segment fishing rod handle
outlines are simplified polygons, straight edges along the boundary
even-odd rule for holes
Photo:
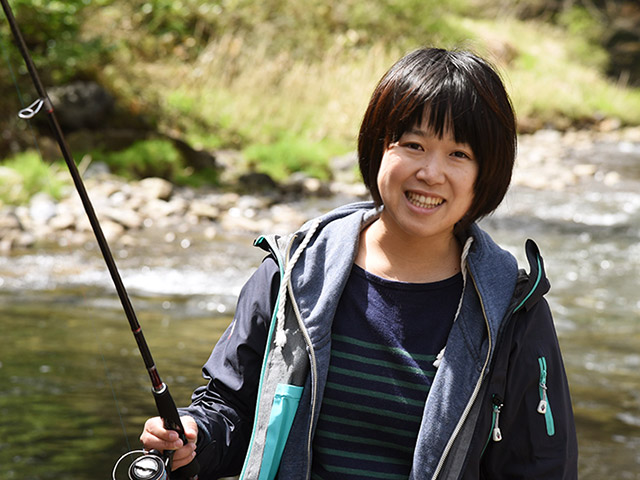
[[[177,432],[184,445],[188,443],[182,422],[180,418],[178,410],[166,384],[163,383],[162,389],[158,390],[152,389],[158,412],[164,423],[164,427],[168,430],[172,430]],[[197,474],[199,470],[199,463],[194,459],[188,464],[178,469],[170,474],[172,479],[184,479],[193,480],[197,479]],[[165,452],[163,453],[170,459],[169,464],[169,471],[171,468],[171,459],[173,452]]]

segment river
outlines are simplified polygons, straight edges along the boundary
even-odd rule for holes
[[[144,419],[155,414],[149,379],[97,248],[91,243],[81,248],[48,247],[14,252],[0,257],[0,328],[3,336],[0,351],[0,480],[109,478],[114,462],[129,449],[139,448],[138,436]],[[640,142],[599,141],[580,148],[574,146],[562,152],[563,171],[589,172],[578,180],[544,188],[518,181],[499,210],[482,225],[524,265],[523,248],[526,238],[534,238],[541,247],[552,286],[549,296],[572,390],[580,447],[580,478],[584,480],[609,479],[640,479],[640,288]],[[186,229],[171,242],[161,241],[166,232],[145,232],[152,247],[118,247],[113,251],[160,373],[179,405],[187,402],[192,389],[201,382],[199,369],[214,343],[229,322],[239,289],[263,256],[247,235],[221,235],[210,241],[200,231]],[[310,216],[328,209],[345,199],[309,199],[292,206]],[[548,182],[559,180],[554,165],[546,167]],[[527,162],[523,167],[526,174],[546,175]]]

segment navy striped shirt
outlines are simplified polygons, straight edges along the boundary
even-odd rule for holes
[[[329,371],[319,419],[314,437],[312,478],[322,480],[343,479],[407,479],[411,469],[411,462],[425,402],[435,371],[432,363],[446,342],[462,291],[462,278],[460,274],[440,282],[419,284],[391,281],[373,275],[354,265],[337,310],[332,329],[332,349]]]

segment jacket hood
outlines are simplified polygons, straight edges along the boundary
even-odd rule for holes
[[[270,249],[280,255],[284,274],[291,283],[292,290],[299,300],[298,307],[312,338],[321,343],[330,332],[324,319],[333,317],[333,312],[326,311],[327,306],[335,306],[341,294],[357,252],[359,235],[364,228],[378,218],[383,207],[376,208],[372,202],[359,202],[340,207],[306,223],[295,233],[287,237],[274,237],[269,241]],[[468,272],[486,318],[492,339],[496,338],[501,323],[506,313],[515,289],[518,276],[517,260],[510,253],[500,247],[476,224],[472,224],[460,239],[465,247],[462,260],[463,273]]]
[[[473,223],[467,230],[463,240],[465,245],[462,266],[466,279],[459,310],[425,405],[422,426],[417,440],[413,471],[438,473],[479,392],[482,380],[487,374],[501,325],[512,309],[512,299],[518,279],[517,262],[512,255],[498,246],[482,229]],[[371,201],[344,206],[305,224],[298,232],[287,238],[273,237],[265,239],[272,249],[277,248],[284,265],[283,287],[288,290],[288,300],[306,328],[312,347],[310,351],[316,365],[317,396],[310,404],[321,404],[330,355],[331,328],[338,302],[348,278],[357,252],[359,236],[364,227],[378,218],[380,211]],[[288,445],[288,453],[293,454],[295,442]],[[285,306],[283,301],[278,307],[284,315]],[[317,410],[312,415],[316,424]],[[286,333],[282,327],[282,337]]]

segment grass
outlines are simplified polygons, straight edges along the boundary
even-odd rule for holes
[[[18,205],[27,203],[32,196],[40,192],[46,193],[55,199],[60,199],[69,182],[61,165],[57,164],[51,165],[44,162],[37,151],[27,151],[17,155],[6,161],[0,169],[0,204]]]
[[[345,35],[336,35],[327,49],[313,58],[300,57],[288,50],[272,55],[268,39],[256,47],[243,37],[229,34],[208,44],[192,62],[166,60],[137,66],[139,80],[148,86],[147,98],[163,107],[163,117],[158,119],[161,128],[179,130],[193,141],[206,148],[245,148],[281,142],[283,138],[296,139],[310,144],[327,140],[346,149],[353,148],[360,120],[375,83],[388,67],[407,50],[377,42],[365,48],[356,47]],[[623,124],[639,124],[640,118],[640,90],[626,88],[603,75],[606,54],[581,37],[573,37],[563,29],[544,23],[518,21],[510,17],[494,20],[448,17],[447,23],[458,27],[468,40],[462,41],[457,37],[442,40],[442,46],[471,48],[495,61],[502,72],[520,118],[534,118],[539,124],[550,123],[558,125],[582,124],[585,119],[611,116],[619,118]],[[503,59],[505,48],[512,58]],[[113,72],[122,71],[118,65]]]
[[[562,128],[592,124],[605,116],[618,118],[623,125],[640,125],[640,89],[631,89],[605,76],[607,55],[596,43],[601,26],[578,7],[566,11],[552,24],[534,20],[523,22],[507,11],[489,10],[483,0],[385,0],[367,4],[353,0],[314,0],[224,1],[208,7],[194,0],[171,2],[167,0],[101,0],[100,15],[88,15],[80,30],[83,41],[99,38],[109,46],[108,58],[88,72],[117,96],[131,113],[147,116],[160,132],[183,138],[196,148],[242,150],[248,168],[268,173],[280,180],[298,170],[327,179],[329,157],[354,150],[360,121],[376,81],[404,52],[423,45],[470,48],[493,61],[500,69],[524,129],[551,126]],[[144,144],[129,152],[116,153],[106,159],[116,171],[136,176],[154,174],[185,183],[191,177],[169,145]],[[203,172],[202,183],[215,178],[214,172]]]
[[[617,83],[603,74],[606,57],[603,51],[594,46],[589,50],[582,37],[571,37],[565,32],[548,24],[518,21],[512,18],[506,18],[499,22],[465,19],[462,23],[480,39],[479,50],[497,63],[513,101],[518,117],[539,126],[549,126],[560,128],[593,124],[604,117],[616,117],[625,125],[640,125],[640,89],[632,89]],[[494,51],[511,50],[509,62],[501,58]]]

